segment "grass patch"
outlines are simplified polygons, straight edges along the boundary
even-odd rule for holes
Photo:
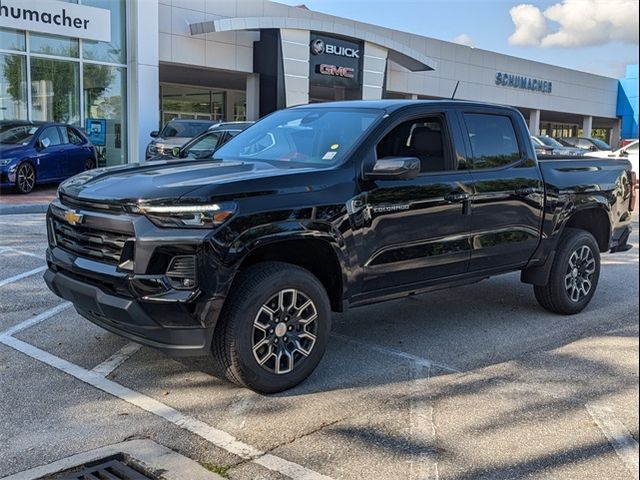
[[[225,478],[229,478],[229,472],[232,467],[231,465],[220,465],[204,462],[199,462],[204,468]]]

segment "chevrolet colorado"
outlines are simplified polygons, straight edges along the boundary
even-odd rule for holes
[[[260,392],[277,392],[297,385],[318,365],[330,337],[332,311],[474,282],[502,273],[521,271],[521,281],[533,284],[536,298],[545,309],[562,314],[577,314],[591,301],[599,281],[601,253],[627,250],[631,219],[636,199],[635,178],[628,161],[575,157],[537,160],[523,116],[513,108],[457,101],[409,101],[385,100],[339,102],[301,106],[273,113],[233,138],[208,160],[157,161],[83,172],[63,183],[47,214],[48,240],[46,282],[53,293],[72,302],[80,314],[101,327],[135,341],[176,354],[208,354],[228,379]]]

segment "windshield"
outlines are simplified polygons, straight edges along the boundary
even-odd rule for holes
[[[550,137],[546,136],[540,136],[536,138],[545,145],[552,147],[564,147],[561,143],[554,139]]]
[[[609,145],[603,141],[595,138],[592,138],[591,140],[599,149],[604,150],[611,150],[611,149],[610,145]]]
[[[205,134],[185,146],[181,155],[183,158],[202,159],[211,158],[221,139],[224,132],[220,131]]]
[[[159,136],[163,138],[174,137],[194,137],[205,131],[212,124],[201,122],[170,121],[165,126],[160,133]]]
[[[0,133],[0,144],[15,144],[13,145],[21,144],[23,145],[29,143],[35,133],[38,129],[38,126],[28,125],[19,125],[21,126],[16,126],[5,129]]]
[[[337,109],[328,107],[308,109],[300,108],[279,111],[267,117],[241,133],[215,152],[214,159],[285,161],[314,164],[318,166],[328,166],[337,164],[344,159],[345,154],[382,115],[383,111],[366,109]]]

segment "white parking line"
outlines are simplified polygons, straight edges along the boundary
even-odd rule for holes
[[[421,357],[398,350],[370,342],[352,338],[342,334],[332,333],[332,336],[346,342],[361,346],[371,350],[373,350],[386,355],[398,357],[413,362],[417,365],[428,367],[435,367],[454,373],[463,373],[459,370],[449,366],[433,362],[427,358]]]
[[[125,362],[143,346],[134,342],[129,342],[103,362],[93,368],[91,371],[100,375],[106,377]]]
[[[410,399],[409,420],[410,440],[418,446],[419,450],[411,460],[409,478],[419,480],[438,480],[439,475],[438,468],[436,446],[436,431],[433,416],[433,406],[429,398],[430,367],[417,363],[413,361],[409,368],[409,374],[412,389]]]
[[[69,302],[64,302],[31,318],[16,325],[0,333],[0,339],[4,336],[10,336],[15,334],[21,331],[31,327],[47,319],[52,317],[61,312],[71,307],[73,305]]]
[[[47,258],[45,256],[17,249],[13,247],[4,246],[0,246],[0,253],[4,253],[11,252],[18,253],[18,254],[32,257],[44,260]]]
[[[44,271],[49,267],[43,266],[8,278],[0,281],[0,287],[13,283],[20,280],[34,275],[40,273]]]
[[[0,342],[26,355],[72,376],[96,388],[112,395],[153,414],[168,420],[176,425],[201,437],[218,447],[247,460],[250,460],[269,469],[290,477],[294,479],[307,480],[331,480],[330,478],[307,468],[274,455],[262,451],[237,439],[224,431],[215,428],[195,418],[185,414],[159,401],[105,378],[99,374],[81,367],[8,335],[1,335]]]
[[[587,404],[586,408],[589,413],[614,449],[616,453],[625,465],[627,469],[635,480],[639,479],[639,447],[638,443],[633,437],[625,425],[616,418],[613,411],[609,408],[592,404]]]

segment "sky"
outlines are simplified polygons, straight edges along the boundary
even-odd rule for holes
[[[638,63],[638,0],[560,0],[529,1],[491,0],[275,0],[290,5],[304,4],[311,10],[434,38],[461,43],[482,49],[616,78],[623,78],[626,64]]]

